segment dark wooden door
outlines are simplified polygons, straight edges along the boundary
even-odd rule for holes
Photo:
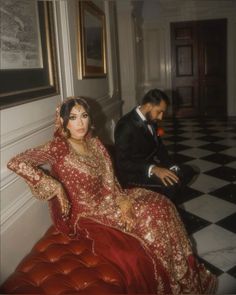
[[[227,25],[226,20],[217,20],[213,21],[203,21],[199,23],[199,36],[198,40],[199,54],[199,80],[200,114],[207,116],[214,116],[226,115],[227,88],[226,87],[226,46],[227,38],[226,40]]]
[[[226,88],[226,42],[227,24],[226,20],[209,20],[203,21],[172,23],[171,28],[172,67],[172,77],[173,105],[174,115],[179,117],[194,116],[226,116],[226,110],[227,93]]]

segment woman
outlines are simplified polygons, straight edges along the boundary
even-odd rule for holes
[[[157,294],[204,293],[213,293],[216,285],[216,278],[201,265],[195,259],[185,230],[176,211],[175,206],[163,195],[143,189],[132,189],[122,190],[114,175],[112,165],[108,153],[97,137],[93,137],[90,110],[88,105],[83,98],[69,98],[57,110],[57,118],[56,129],[53,140],[42,146],[28,150],[14,157],[8,164],[9,168],[24,178],[37,198],[44,200],[50,200],[49,204],[54,223],[58,230],[76,239],[81,235],[86,235],[93,240],[95,253],[99,250],[98,233],[93,229],[103,225],[108,230],[112,228],[138,239],[149,256],[152,260],[155,271]],[[39,166],[46,163],[51,165],[51,175],[46,174]]]

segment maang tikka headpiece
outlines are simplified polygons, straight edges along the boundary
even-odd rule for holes
[[[80,113],[82,109],[82,106],[76,102],[74,106],[74,108],[78,110]]]

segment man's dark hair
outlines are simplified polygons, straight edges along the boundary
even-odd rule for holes
[[[166,102],[167,106],[169,103],[169,99],[167,95],[162,91],[158,89],[151,89],[145,94],[142,100],[142,105],[149,103],[157,105],[159,105],[162,100]]]

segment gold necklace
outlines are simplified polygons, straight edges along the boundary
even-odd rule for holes
[[[76,139],[71,137],[69,138],[68,139],[68,140],[70,143],[72,147],[75,151],[81,155],[87,155],[89,154],[89,150],[88,145],[86,141],[82,139]],[[77,146],[74,145],[74,148],[72,143],[76,144]]]
[[[81,145],[82,143],[82,145],[86,144],[85,140],[83,139],[76,139],[72,137],[71,137],[69,138],[68,139],[68,140]]]

